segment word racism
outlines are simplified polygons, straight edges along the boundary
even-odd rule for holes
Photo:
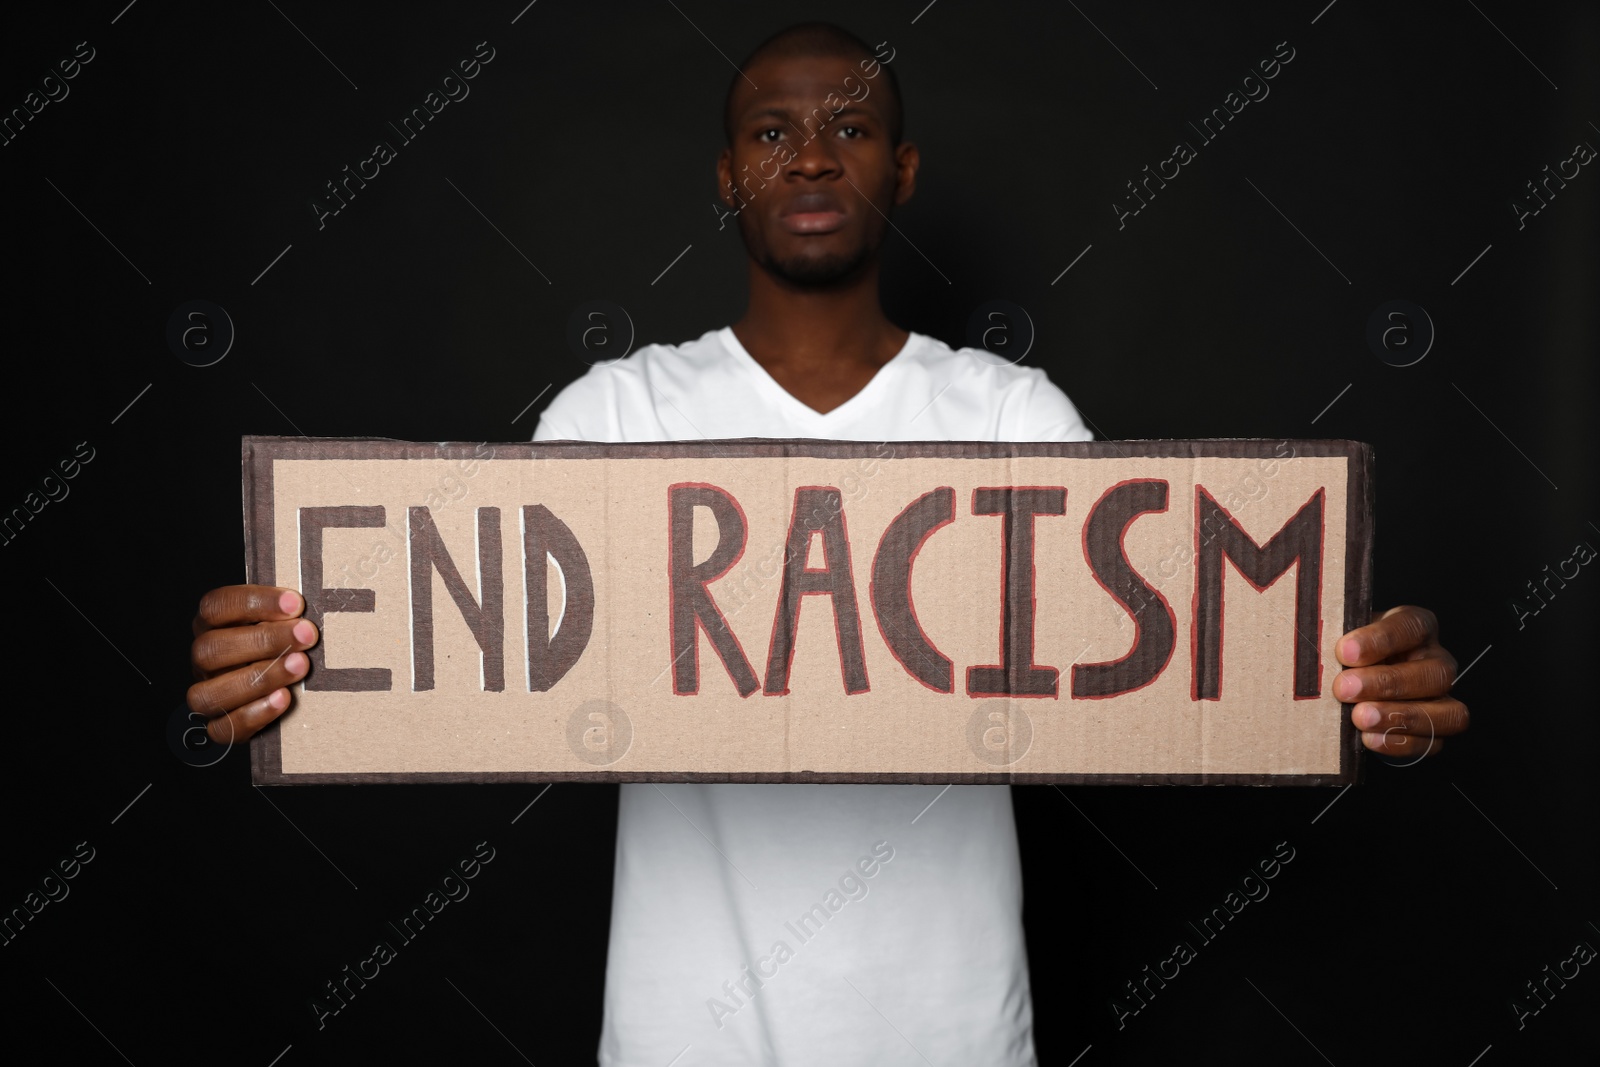
[[[1554,174],[1548,164],[1542,168],[1543,175],[1537,187],[1533,179],[1524,184],[1532,200],[1510,200],[1509,205],[1518,222],[1519,231],[1525,228],[1527,218],[1536,216],[1548,206],[1547,199],[1552,200],[1559,191],[1566,188],[1566,180],[1576,179],[1581,173],[1580,168],[1596,158],[1596,149],[1586,142],[1574,146],[1572,156],[1558,163]],[[1544,196],[1540,196],[1539,187],[1544,189]]]
[[[885,840],[873,844],[870,856],[861,856],[852,868],[840,876],[837,889],[829,888],[820,902],[814,904],[797,919],[783,924],[802,946],[816,937],[827,922],[850,902],[864,899],[869,891],[868,880],[876,876],[895,855],[893,847]],[[779,939],[771,947],[768,954],[758,959],[753,969],[748,963],[742,969],[742,978],[723,982],[722,990],[728,1001],[708,997],[706,1004],[713,1023],[720,1031],[725,1025],[724,1020],[752,1001],[765,984],[777,975],[781,967],[795,956],[795,951],[786,941]]]
[[[410,944],[449,903],[464,900],[471,892],[466,883],[479,875],[483,867],[495,858],[497,852],[485,841],[475,844],[474,857],[461,860],[437,881],[437,888],[430,888],[421,905],[413,908],[397,927],[392,921],[388,924],[395,932],[402,946]],[[366,981],[378,977],[382,967],[397,958],[397,951],[391,942],[384,940],[376,943],[370,956],[360,961],[354,970],[347,964],[341,970],[342,977],[326,981],[324,987],[329,1000],[310,999],[308,1003],[321,1031],[327,1018],[340,1013],[359,990],[366,988]]]
[[[20,534],[21,530],[51,502],[60,502],[66,499],[71,490],[68,483],[80,473],[82,467],[95,459],[96,453],[88,441],[81,441],[75,447],[73,457],[59,459],[55,467],[38,480],[38,489],[29,491],[24,497],[21,505],[14,507],[0,519],[0,545],[9,545]]]
[[[66,84],[81,72],[81,67],[91,62],[98,55],[86,40],[75,45],[73,58],[58,60],[59,77],[53,69],[41,77],[37,88],[28,90],[21,107],[15,107],[0,120],[0,146],[9,146],[20,134],[29,122],[36,118],[50,102],[64,102],[71,90]]]
[[[1551,567],[1547,563],[1542,569],[1545,576],[1537,586],[1534,580],[1530,580],[1525,584],[1532,601],[1510,600],[1509,604],[1517,618],[1519,630],[1525,629],[1527,617],[1538,615],[1548,604],[1546,599],[1553,600],[1560,589],[1565,589],[1568,581],[1576,578],[1580,572],[1580,568],[1595,559],[1596,551],[1588,542],[1581,542],[1575,546],[1573,554],[1557,564],[1556,573],[1551,573]],[[1540,596],[1539,587],[1544,589],[1545,596]],[[1553,580],[1558,588],[1550,587]]]
[[[14,907],[0,922],[0,934],[6,947],[18,937],[22,929],[51,903],[63,901],[71,892],[66,883],[78,875],[83,867],[95,859],[96,851],[85,841],[77,844],[72,857],[59,860],[56,869],[38,879],[38,889],[31,889],[24,898],[22,906]]]
[[[1206,145],[1217,138],[1230,120],[1239,115],[1250,103],[1264,101],[1271,91],[1267,83],[1281,72],[1280,62],[1285,66],[1295,58],[1296,52],[1285,40],[1275,45],[1274,58],[1258,61],[1259,78],[1254,71],[1242,78],[1239,89],[1230,90],[1224,98],[1221,107],[1215,107],[1199,126],[1189,123]],[[1149,199],[1153,199],[1157,190],[1151,187],[1152,179],[1161,190],[1167,186],[1165,180],[1175,179],[1182,173],[1181,167],[1197,158],[1198,152],[1191,143],[1185,141],[1174,145],[1171,156],[1158,163],[1154,174],[1149,165],[1143,166],[1144,178],[1138,179]],[[1133,179],[1125,183],[1133,196],[1124,198],[1129,207],[1117,202],[1112,205],[1119,222],[1119,231],[1125,228],[1127,218],[1138,215],[1148,204]]]
[[[1262,902],[1271,892],[1266,883],[1281,873],[1281,869],[1295,858],[1296,852],[1286,841],[1275,846],[1273,859],[1258,860],[1259,878],[1254,871],[1240,879],[1238,890],[1230,890],[1220,906],[1214,908],[1197,926],[1192,922],[1187,923],[1203,946],[1216,939],[1231,920],[1236,917],[1252,902]],[[1111,1008],[1117,1019],[1119,1030],[1125,1028],[1127,1019],[1138,1014],[1167,982],[1179,976],[1182,967],[1197,958],[1197,950],[1187,941],[1180,941],[1173,945],[1172,954],[1159,962],[1154,971],[1147,963],[1142,970],[1144,978],[1125,981],[1125,989],[1132,1002],[1111,1001]]]
[[[1542,970],[1543,977],[1536,984],[1534,980],[1526,980],[1525,985],[1530,1000],[1513,1000],[1508,1004],[1517,1021],[1519,1030],[1525,1028],[1527,1018],[1539,1014],[1566,984],[1566,980],[1575,979],[1580,973],[1580,969],[1595,959],[1596,951],[1587,941],[1579,941],[1574,946],[1570,956],[1560,961],[1554,969],[1547,963]]]
[[[746,511],[728,490],[697,481],[668,486],[665,560],[674,695],[689,696],[700,692],[699,634],[704,633],[740,696],[787,694],[803,600],[819,595],[831,603],[842,685],[851,697],[870,690],[851,542],[840,488],[827,485],[795,488],[764,674],[758,675],[709,588],[743,557],[748,539]],[[1225,572],[1229,563],[1259,592],[1295,570],[1294,699],[1320,697],[1325,488],[1316,488],[1276,533],[1259,543],[1203,485],[1196,485],[1194,503],[1195,578],[1190,646],[1191,700],[1218,700],[1221,694]],[[445,544],[430,506],[406,507],[412,691],[435,689],[435,572],[481,652],[480,688],[494,693],[505,690],[506,602],[512,594],[503,573],[501,508],[476,508],[476,557],[460,565]],[[1070,698],[1103,699],[1143,689],[1164,673],[1176,652],[1177,619],[1168,601],[1130,564],[1122,540],[1137,517],[1168,510],[1169,481],[1148,477],[1121,482],[1104,491],[1086,513],[1082,558],[1101,588],[1136,619],[1132,649],[1118,660],[1070,667]],[[970,515],[995,524],[1001,563],[1000,664],[967,667],[963,687],[969,697],[1060,697],[1060,670],[1035,663],[1035,521],[1066,514],[1067,488],[1060,486],[979,487],[971,493]],[[526,622],[528,692],[547,692],[576,665],[589,644],[597,607],[589,557],[570,527],[541,503],[521,506],[522,596]],[[925,541],[958,518],[956,491],[944,485],[914,499],[885,527],[871,558],[870,606],[881,637],[905,672],[934,693],[955,693],[955,665],[923,632],[912,603],[912,569]],[[324,587],[323,541],[326,529],[385,528],[389,520],[384,505],[299,507],[300,584],[308,618],[321,629],[325,613],[378,611],[372,588]],[[304,684],[309,691],[390,691],[392,671],[384,667],[327,667],[324,640],[308,651],[314,668]],[[547,559],[555,561],[566,587],[560,626],[550,635]],[[708,557],[695,563],[697,512],[714,518],[717,539]],[[822,566],[808,565],[813,539],[820,539]],[[462,574],[476,576],[476,594]]]
[[[420,106],[414,107],[397,127],[392,121],[388,123],[400,137],[402,146],[410,143],[451,103],[464,101],[472,91],[466,83],[481,73],[481,65],[488,65],[497,53],[484,41],[477,44],[473,59],[461,59],[457,65],[460,75],[452,71],[439,78],[439,89],[429,91]],[[366,189],[366,180],[374,180],[382,173],[381,168],[397,158],[397,151],[390,141],[380,141],[374,145],[371,156],[360,161],[353,172],[348,164],[342,167],[343,178],[325,182],[332,200],[310,200],[309,205],[317,219],[319,230],[325,229],[325,219],[339,214],[347,205],[346,197],[353,201],[358,190]],[[339,195],[341,186],[346,196]]]
[[[737,216],[747,207],[754,194],[750,187],[751,180],[759,182],[758,189],[765,189],[767,180],[775,180],[786,166],[798,156],[789,142],[776,142],[772,155],[757,164],[757,174],[751,176],[749,163],[742,168],[746,176],[737,183],[730,180],[729,191],[740,206],[730,213],[720,204],[713,204],[713,210],[718,213],[719,231],[725,228],[725,219],[730,215]],[[818,136],[831,120],[853,104],[861,104],[870,94],[870,86],[847,75],[841,84],[844,95],[836,91],[827,93],[820,106],[813,107],[810,114],[801,120],[805,130],[795,127],[796,131],[806,134],[804,143],[809,143]],[[879,74],[882,66],[891,63],[897,51],[889,47],[889,55],[883,55],[889,43],[885,40],[875,47],[875,59],[861,59],[858,65],[865,80],[869,81]],[[770,164],[775,168],[769,175],[764,168]]]

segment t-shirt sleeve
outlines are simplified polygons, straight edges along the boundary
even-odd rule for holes
[[[1025,406],[1021,429],[1027,434],[1023,439],[1033,441],[1089,441],[1094,437],[1079,412],[1064,392],[1040,370],[1033,382]]]
[[[552,417],[548,409],[538,417],[539,418],[533,433],[532,440],[537,441],[562,440],[575,440],[580,438],[574,433],[564,428],[557,417]]]
[[[605,428],[607,421],[607,404],[606,391],[592,369],[588,374],[570,383],[559,391],[540,415],[532,439],[536,441],[560,440],[605,441],[608,437]]]

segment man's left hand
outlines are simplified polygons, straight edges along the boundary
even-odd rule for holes
[[[1352,722],[1363,731],[1363,744],[1373,752],[1415,761],[1441,750],[1444,737],[1466,730],[1469,718],[1466,705],[1448,695],[1457,673],[1457,660],[1439,644],[1437,619],[1433,612],[1416,606],[1400,606],[1375,614],[1371,623],[1345,634],[1336,644],[1336,656],[1346,668],[1334,678],[1332,693],[1342,702],[1353,703]]]

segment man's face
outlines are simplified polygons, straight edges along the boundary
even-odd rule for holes
[[[917,157],[915,146],[903,142],[897,149],[891,142],[886,75],[874,64],[863,67],[861,58],[791,57],[762,60],[747,72],[750,82],[743,82],[733,104],[733,142],[718,158],[719,192],[724,203],[737,210],[740,233],[752,258],[777,277],[802,286],[821,286],[850,279],[872,258],[884,238],[893,206],[906,200],[913,191]]]

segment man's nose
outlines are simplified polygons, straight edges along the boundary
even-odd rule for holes
[[[809,140],[799,140],[795,159],[790,164],[789,171],[811,179],[839,171],[839,158],[834,148],[829,128],[825,127],[809,135]]]

